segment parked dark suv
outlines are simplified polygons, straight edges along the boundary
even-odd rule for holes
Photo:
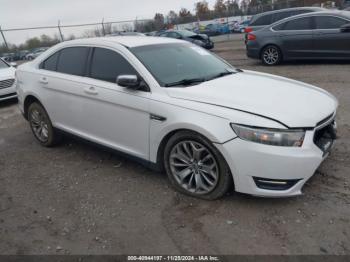
[[[247,56],[252,58],[261,59],[264,64],[269,65],[275,65],[282,61],[288,60],[305,59],[343,59],[350,60],[350,11],[324,11],[299,15],[287,18],[275,23],[260,30],[248,33],[248,41],[246,46],[247,50]]]
[[[274,23],[285,18],[300,14],[314,12],[321,11],[325,11],[326,9],[318,7],[298,7],[296,8],[292,8],[277,10],[261,13],[253,16],[246,30],[247,33],[258,30],[266,26]]]

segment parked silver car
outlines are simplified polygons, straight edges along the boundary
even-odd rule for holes
[[[41,48],[36,49],[32,52],[28,53],[25,57],[26,60],[32,60],[34,59],[44,52],[49,48],[47,47],[43,47]]]

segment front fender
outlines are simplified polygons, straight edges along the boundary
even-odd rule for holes
[[[193,131],[202,135],[212,142],[215,143],[224,143],[236,136],[230,126],[230,122],[228,119],[198,111],[185,108],[173,105],[165,104],[159,102],[154,104],[154,106],[151,110],[155,112],[165,112],[161,115],[166,119],[164,121],[154,120],[151,119],[150,126],[150,161],[156,163],[157,161],[157,154],[160,144],[167,135],[175,131],[182,130],[188,130]]]

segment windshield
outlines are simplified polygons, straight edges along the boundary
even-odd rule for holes
[[[7,68],[9,67],[5,62],[0,59],[0,69]]]
[[[225,62],[206,50],[191,44],[183,43],[178,43],[174,44],[164,44],[154,45],[135,47],[130,49],[134,54],[144,65],[156,79],[161,86],[175,86],[175,83],[182,82],[186,79],[185,83],[178,85],[184,85],[198,83],[205,81],[231,73],[235,72],[235,69],[229,64]],[[196,80],[194,81],[189,81],[187,80]]]

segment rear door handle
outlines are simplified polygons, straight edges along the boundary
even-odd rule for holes
[[[91,86],[84,89],[84,91],[85,93],[93,95],[97,95],[98,93],[98,92],[94,86]]]
[[[47,83],[48,85],[48,79],[45,77],[41,77],[39,81],[41,83],[46,85]]]

